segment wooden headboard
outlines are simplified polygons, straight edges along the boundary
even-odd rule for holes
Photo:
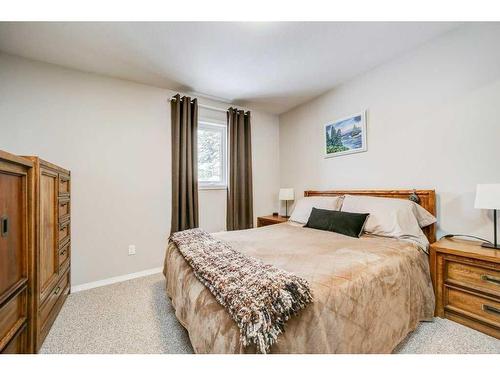
[[[435,190],[333,190],[329,191],[304,191],[304,197],[313,196],[335,196],[348,194],[351,195],[362,195],[369,196],[390,198],[409,199],[409,196],[415,192],[420,200],[419,204],[433,215],[436,216],[436,209]],[[433,224],[422,229],[429,241],[430,244],[436,241],[436,225]]]

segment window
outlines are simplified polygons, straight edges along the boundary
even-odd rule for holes
[[[219,124],[200,121],[198,124],[198,176],[199,188],[206,189],[226,188],[227,182],[227,168],[226,125]]]

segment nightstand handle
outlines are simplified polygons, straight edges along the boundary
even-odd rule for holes
[[[482,306],[482,310],[488,313],[494,314],[496,315],[500,315],[500,309],[487,305],[483,304]]]
[[[481,279],[487,282],[488,282],[500,285],[500,279],[492,276],[486,275],[481,275]]]

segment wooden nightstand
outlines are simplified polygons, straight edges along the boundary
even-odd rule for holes
[[[257,218],[257,227],[261,227],[269,225],[277,224],[282,223],[288,221],[289,217],[282,216],[280,215],[277,216],[271,215],[267,216],[262,216]]]
[[[470,241],[459,239],[441,239],[431,245],[431,272],[436,298],[436,305],[435,316],[447,318],[492,336],[500,339],[500,251],[480,247],[481,243],[476,241]]]

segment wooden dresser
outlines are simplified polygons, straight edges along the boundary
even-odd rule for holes
[[[32,235],[34,254],[30,268],[30,277],[32,284],[33,297],[31,303],[31,320],[33,344],[33,351],[38,352],[65,300],[70,291],[70,257],[71,253],[70,226],[71,203],[70,198],[70,171],[33,156],[28,156],[35,166],[29,171],[30,191],[34,203]]]
[[[436,296],[436,316],[447,318],[500,339],[500,251],[481,247],[481,242],[456,239],[442,239],[431,245],[431,270]]]
[[[32,165],[31,161],[0,151],[0,352],[9,354],[30,352],[29,317],[29,284],[28,263],[31,255],[29,239],[29,219],[28,172]]]

